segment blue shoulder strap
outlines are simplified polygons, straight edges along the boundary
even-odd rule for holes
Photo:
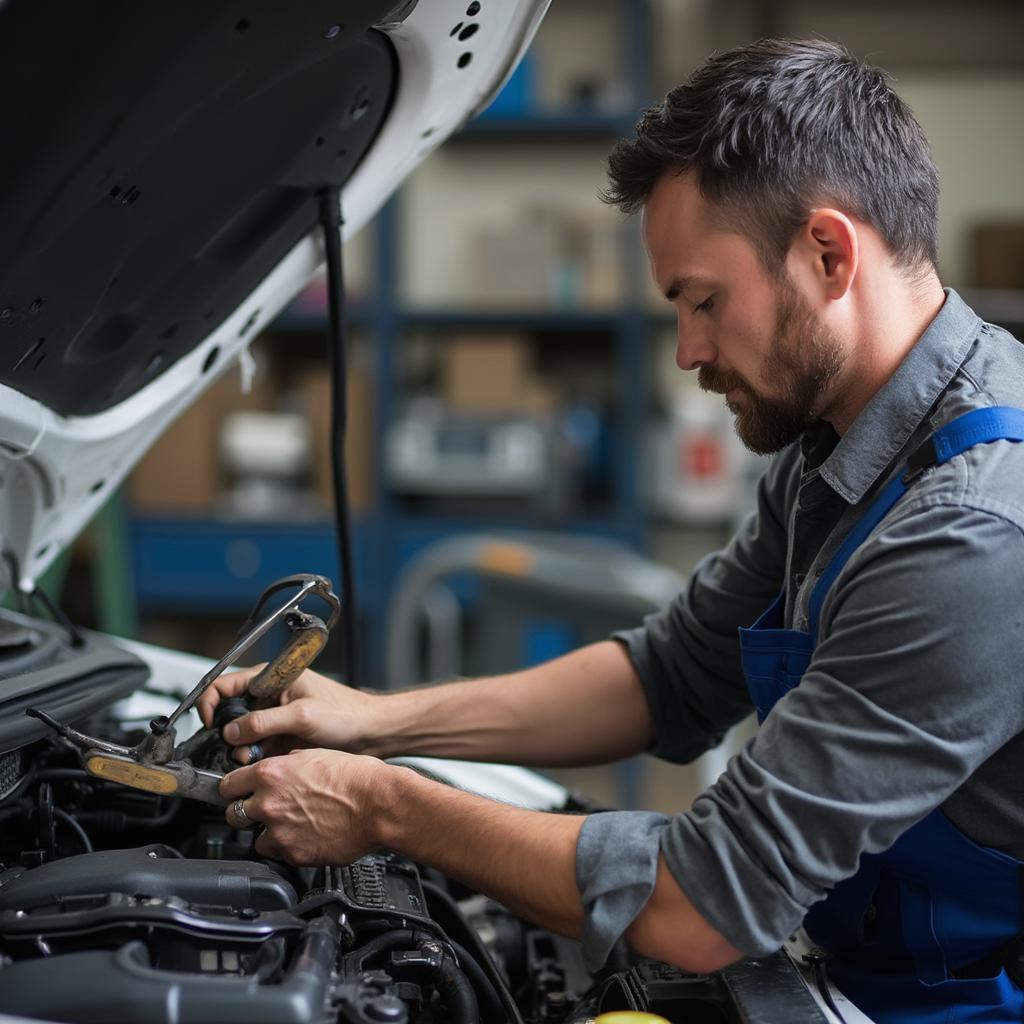
[[[816,642],[820,613],[826,594],[848,560],[854,552],[924,470],[943,463],[975,445],[999,440],[1024,441],[1024,410],[1011,407],[992,407],[972,410],[945,425],[928,438],[909,458],[903,472],[893,479],[872,504],[836,552],[814,589],[809,603],[808,625],[810,635]]]

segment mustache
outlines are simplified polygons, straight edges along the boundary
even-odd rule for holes
[[[734,371],[721,371],[709,366],[700,366],[698,373],[698,386],[704,391],[717,394],[725,394],[730,391],[740,389],[747,391],[750,390],[745,379]]]

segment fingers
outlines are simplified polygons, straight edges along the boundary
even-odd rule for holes
[[[253,743],[246,746],[234,748],[231,755],[234,761],[242,765],[254,763],[267,756],[273,756],[277,751],[274,749],[267,749],[264,744],[258,743]]]
[[[196,702],[196,707],[204,725],[208,728],[212,727],[214,711],[222,698],[240,695],[244,693],[252,677],[263,668],[264,663],[256,666],[238,671],[224,674],[217,678]]]
[[[268,859],[275,860],[284,861],[288,859],[284,852],[273,839],[269,830],[264,829],[256,838],[253,848],[257,854]]]
[[[228,805],[225,815],[227,822],[235,829],[251,831],[262,827],[262,823],[255,816],[255,810],[252,799],[240,798]]]
[[[266,762],[261,761],[256,764],[241,767],[225,774],[219,785],[220,795],[225,799],[232,802],[240,798],[246,798],[255,793],[260,785],[261,773],[265,771]]]
[[[290,734],[303,736],[311,725],[308,705],[297,702],[290,704],[255,710],[225,726],[223,735],[226,742],[237,748],[262,741],[270,737]]]

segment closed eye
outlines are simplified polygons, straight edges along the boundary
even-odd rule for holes
[[[695,312],[710,312],[714,305],[714,296],[711,296],[693,308]]]

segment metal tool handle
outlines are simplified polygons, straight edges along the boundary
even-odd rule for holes
[[[275,625],[280,621],[297,612],[298,607],[307,596],[313,593],[331,606],[331,614],[325,628],[329,629],[337,619],[340,608],[338,599],[331,590],[331,583],[326,577],[310,574],[300,574],[280,580],[267,589],[261,596],[253,613],[243,627],[241,636],[223,658],[205,674],[196,686],[170,715],[156,719],[150,724],[153,735],[171,731],[179,718],[193,707],[198,699],[221,674]],[[295,586],[299,587],[298,592],[281,607],[258,622],[256,620],[270,596],[280,591]]]

